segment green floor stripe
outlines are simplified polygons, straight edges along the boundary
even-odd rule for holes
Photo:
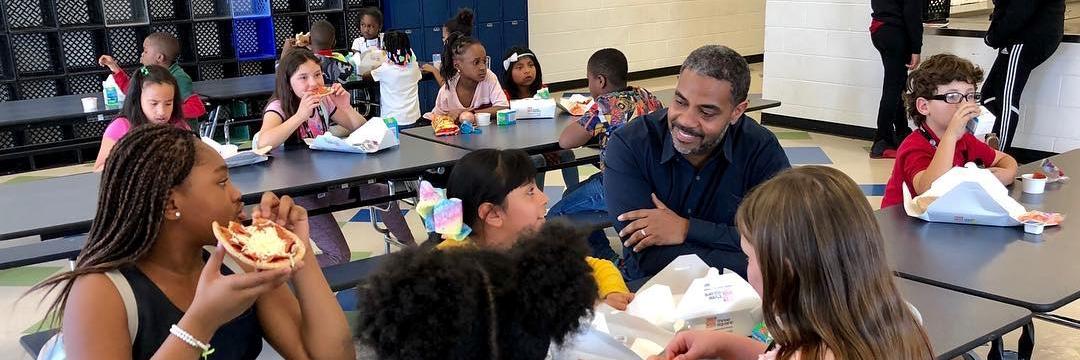
[[[53,178],[54,176],[27,175],[26,175],[21,176],[17,176],[3,183],[5,185],[11,185],[41,180]]]
[[[53,329],[58,327],[58,323],[55,315],[51,314],[48,317],[32,325],[23,331],[22,334],[25,335],[47,330]]]
[[[4,270],[0,271],[0,286],[31,286],[38,283],[58,271],[62,267],[32,266]]]
[[[355,261],[370,258],[372,253],[367,251],[353,251],[352,253],[351,251],[351,256],[350,261]]]
[[[785,140],[811,140],[810,134],[806,132],[790,131],[785,131],[781,132],[774,132],[778,139]]]

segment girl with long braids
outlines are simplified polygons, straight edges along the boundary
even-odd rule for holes
[[[86,359],[203,359],[210,350],[217,359],[255,359],[261,350],[264,337],[285,359],[353,359],[354,353],[346,320],[310,250],[294,268],[249,273],[229,264],[220,245],[210,253],[203,248],[217,244],[210,225],[214,221],[224,223],[244,217],[239,191],[232,184],[222,157],[188,131],[165,125],[150,124],[138,127],[118,142],[110,155],[102,175],[96,216],[74,269],[53,276],[30,290],[60,291],[49,310],[60,319],[64,352]],[[265,193],[251,217],[269,219],[289,228],[308,244],[309,235],[306,212],[288,197]],[[133,294],[136,309],[128,309],[123,294]],[[137,330],[131,329],[128,314],[137,316]]]

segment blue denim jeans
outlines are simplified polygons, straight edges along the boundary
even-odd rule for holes
[[[604,195],[602,173],[598,173],[583,181],[577,187],[570,189],[564,194],[563,198],[549,209],[548,218],[588,213],[603,212],[607,211]],[[588,239],[589,245],[592,250],[592,256],[610,260],[617,264],[619,263],[619,257],[611,247],[603,230],[596,230],[591,233]]]

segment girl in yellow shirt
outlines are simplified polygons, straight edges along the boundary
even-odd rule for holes
[[[472,230],[458,236],[432,235],[438,249],[443,250],[456,247],[467,246],[504,250],[511,248],[523,233],[535,231],[544,223],[548,198],[535,182],[536,171],[526,152],[519,150],[506,150],[485,149],[472,152],[457,162],[448,180],[445,198],[460,199],[462,223]],[[608,260],[586,257],[598,286],[600,299],[616,309],[624,310],[633,298],[617,268]],[[586,241],[583,234],[580,241]],[[426,222],[432,221],[429,216]]]

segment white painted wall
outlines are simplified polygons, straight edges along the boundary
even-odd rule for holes
[[[766,0],[765,55],[763,93],[766,98],[780,100],[783,105],[766,113],[872,128],[876,128],[876,117],[883,71],[879,55],[872,45],[869,34],[870,10],[869,0]],[[1063,43],[1055,55],[1033,73],[1023,95],[1021,121],[1013,144],[1018,147],[1045,151],[1062,152],[1080,147],[1080,44]],[[923,58],[938,53],[949,52],[972,60],[988,72],[994,60],[994,51],[985,46],[980,38],[951,37],[927,35],[924,39]]]
[[[631,72],[679,65],[692,50],[707,44],[724,44],[746,55],[762,54],[763,50],[765,0],[529,0],[529,36],[531,49],[538,53],[544,69],[544,81],[549,83],[584,78],[586,62],[594,51],[612,46],[626,53]]]

